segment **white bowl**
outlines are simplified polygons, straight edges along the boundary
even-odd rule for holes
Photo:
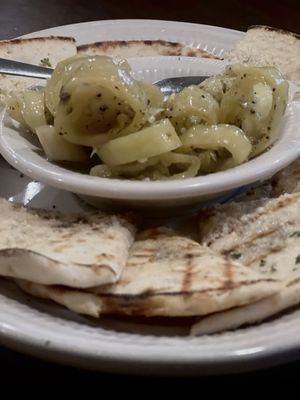
[[[95,206],[114,205],[132,208],[148,208],[154,209],[182,210],[186,207],[196,206],[205,201],[222,196],[244,186],[267,179],[296,159],[300,153],[300,101],[289,101],[285,115],[280,124],[280,137],[269,151],[244,164],[226,171],[183,180],[161,181],[136,181],[100,178],[72,171],[52,163],[45,158],[38,143],[33,144],[31,135],[27,134],[11,121],[3,109],[2,113],[0,135],[0,150],[3,157],[18,170],[31,177],[46,184],[50,185],[76,193]],[[216,74],[222,72],[226,64],[222,61],[184,57],[148,57],[129,60],[136,77],[151,82],[171,76],[200,75]],[[290,91],[290,100],[294,90],[292,85]]]

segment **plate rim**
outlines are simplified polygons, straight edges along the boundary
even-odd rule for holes
[[[272,343],[250,348],[226,350],[223,354],[219,354],[217,359],[214,355],[201,354],[201,350],[196,343],[190,349],[193,353],[193,357],[189,355],[184,357],[174,354],[174,346],[167,346],[169,350],[167,356],[161,353],[164,343],[160,343],[157,350],[153,351],[157,344],[151,345],[151,351],[147,353],[147,358],[139,352],[145,344],[141,343],[136,345],[135,341],[122,343],[122,339],[116,338],[112,341],[104,342],[100,352],[91,348],[74,347],[71,340],[68,344],[57,338],[44,336],[39,335],[50,331],[45,328],[39,328],[35,334],[28,334],[20,318],[16,323],[10,323],[8,315],[8,322],[0,329],[0,342],[9,347],[37,357],[61,362],[61,363],[104,371],[146,375],[150,373],[154,375],[211,375],[249,371],[257,369],[262,369],[280,364],[287,359],[289,361],[298,359],[300,355],[300,339],[296,333],[299,327],[295,325],[293,340],[287,345],[281,345],[282,337],[281,333],[277,334],[278,347],[275,353]],[[184,349],[183,345],[187,342],[185,337],[174,337],[170,340],[182,342],[181,353]],[[222,334],[205,336],[212,342],[216,338],[221,338]],[[146,339],[156,339],[151,335],[145,335]],[[120,348],[115,349],[115,342],[121,344]],[[270,324],[271,322],[264,322],[257,327]],[[196,342],[199,338],[188,338]],[[243,334],[242,329],[238,333]],[[254,325],[250,329],[255,329]],[[180,367],[176,364],[180,362]],[[271,326],[267,329],[272,330]]]
[[[261,361],[270,360],[263,366],[270,366],[283,362],[277,358],[285,355],[289,352],[300,350],[300,338],[295,335],[292,342],[288,346],[282,344],[274,348],[271,344],[258,353],[252,354],[246,352],[233,359],[233,353],[230,352],[218,358],[213,358],[209,361],[199,355],[197,360],[188,360],[191,370],[187,369],[185,374],[195,373],[202,374],[214,372],[219,373],[224,372],[224,368],[229,367],[231,372],[236,372],[240,367],[244,370],[254,369],[259,367]],[[81,366],[89,367],[87,363],[94,361],[92,368],[104,370],[119,371],[119,366],[124,373],[124,365],[127,372],[134,373],[147,373],[150,363],[149,359],[145,358],[141,361],[144,365],[144,369],[135,368],[137,367],[132,357],[135,353],[129,355],[121,360],[117,350],[112,365],[109,366],[104,363],[113,361],[110,353],[110,360],[98,354],[83,354],[77,351],[67,351],[62,342],[58,345],[48,347],[49,353],[46,358],[61,362],[74,364],[74,357]],[[23,351],[33,354],[33,349],[36,355],[42,358],[47,348],[40,337],[34,338],[33,335],[26,337],[22,336],[22,331],[18,331],[17,323],[15,326],[0,322],[0,341],[10,347],[21,351],[23,346]],[[25,34],[20,38],[33,37],[52,34],[56,29],[79,28],[83,25],[108,23],[115,22],[121,23],[126,22],[134,23],[139,22],[171,23],[199,28],[230,32],[234,34],[244,34],[245,32],[227,28],[210,25],[192,23],[186,22],[162,20],[130,19],[125,20],[114,20],[90,21],[53,27]],[[166,370],[173,364],[164,364],[161,359],[156,359],[155,372],[152,368],[150,373],[167,373],[174,374],[173,370]],[[185,368],[179,368],[176,373],[181,375],[185,372]],[[4,314],[0,308],[0,320]],[[174,363],[174,360],[169,360],[170,363]],[[212,369],[206,370],[209,365]],[[54,353],[59,352],[59,357]],[[70,359],[64,359],[68,355]],[[181,363],[181,359],[176,360]],[[123,366],[120,364],[126,362]],[[250,368],[247,368],[248,362]],[[141,364],[137,365],[141,368]],[[289,359],[293,357],[292,354]]]
[[[234,34],[245,34],[246,32],[235,29],[223,27],[215,25],[195,23],[184,21],[169,20],[161,19],[157,19],[129,18],[127,19],[110,19],[96,20],[92,20],[70,24],[59,25],[54,27],[51,27],[28,33],[21,35],[15,38],[27,38],[36,36],[42,34],[42,35],[47,34],[48,36],[48,31],[56,30],[57,28],[61,29],[65,29],[74,28],[81,26],[95,25],[99,24],[120,23],[120,24],[127,23],[133,24],[144,23],[146,22],[151,24],[154,23],[156,24],[163,23],[178,25],[183,25],[193,27],[197,29],[201,28],[221,31]]]

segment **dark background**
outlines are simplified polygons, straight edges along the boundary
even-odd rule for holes
[[[240,0],[212,0],[208,1],[194,0],[133,0],[129,1],[123,0],[13,0],[0,0],[0,39],[10,38],[34,31],[56,26],[92,20],[111,19],[139,18],[177,20],[221,26],[245,31],[249,25],[262,24],[290,30],[300,34],[300,0],[250,0],[246,1]]]
[[[38,30],[61,25],[92,20],[132,18],[167,19],[214,25],[242,30],[246,30],[248,26],[258,24],[268,25],[300,33],[300,0],[269,1],[251,0],[247,1],[231,0],[221,1],[179,0],[162,0],[158,1],[144,0],[121,1],[117,0],[50,0],[46,1],[30,0],[0,0],[0,39],[5,39]],[[0,395],[7,390],[11,393],[17,391],[25,392],[27,387],[33,393],[39,392],[45,395],[50,393],[61,394],[62,392],[72,394],[83,392],[87,395],[97,389],[99,397],[106,395],[138,395],[143,397],[147,394],[154,395],[170,395],[175,393],[189,397],[192,391],[198,396],[230,393],[231,397],[238,393],[242,396],[255,392],[262,394],[262,385],[268,393],[282,391],[289,396],[293,396],[292,387],[297,385],[300,362],[262,371],[232,376],[192,378],[140,378],[91,372],[50,364],[0,348]]]

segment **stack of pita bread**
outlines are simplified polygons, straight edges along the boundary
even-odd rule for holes
[[[201,243],[228,259],[233,259],[237,260],[250,269],[261,273],[266,277],[277,279],[281,282],[281,287],[278,293],[263,300],[244,307],[235,307],[224,312],[214,314],[199,321],[192,329],[193,334],[213,333],[239,327],[243,325],[262,321],[288,308],[300,304],[300,191],[299,180],[295,181],[294,177],[299,175],[299,159],[285,170],[276,175],[272,180],[274,197],[251,200],[244,199],[240,202],[234,202],[208,210],[200,216],[200,231]],[[292,178],[290,183],[286,180],[286,176],[288,172]]]
[[[102,314],[122,314],[140,316],[193,316],[204,315],[257,301],[277,293],[279,286],[279,280],[248,268],[215,252],[191,239],[166,228],[155,228],[140,232],[135,238],[136,224],[126,216],[110,216],[97,212],[90,212],[80,216],[64,216],[47,212],[37,212],[14,205],[2,199],[0,205],[1,220],[3,233],[0,237],[0,275],[15,279],[18,285],[24,290],[38,297],[49,298],[77,312],[97,317]]]
[[[202,334],[218,332],[261,321],[283,310],[300,303],[300,161],[296,161],[269,181],[242,196],[234,202],[203,211],[200,216],[200,237],[197,242],[186,235],[165,227],[142,230],[134,215],[108,215],[101,212],[86,212],[81,215],[61,215],[56,213],[31,210],[0,200],[0,211],[2,227],[0,238],[0,275],[14,281],[24,291],[41,298],[52,300],[75,312],[95,317],[105,314],[156,317],[196,317],[201,319],[192,327],[191,334]],[[24,39],[0,42],[0,57],[39,64],[47,63],[54,67],[60,60],[75,54],[103,54],[122,57],[160,55],[182,55],[206,57],[216,57],[202,50],[189,48],[183,45],[160,41],[103,42],[77,47],[73,38],[52,37],[48,38]],[[36,84],[36,80],[4,77],[0,78],[0,93],[4,101],[9,93]],[[252,42],[253,38],[247,34],[243,40]],[[282,62],[282,72],[290,75]],[[287,46],[286,34],[280,37]],[[250,44],[248,56],[254,50]],[[236,48],[237,50],[244,44],[238,44]]]

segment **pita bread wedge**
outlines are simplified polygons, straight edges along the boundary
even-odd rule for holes
[[[134,233],[134,226],[126,220],[116,216],[110,216],[99,213],[90,213],[72,216],[64,216],[48,212],[31,211],[19,206],[14,205],[1,198],[0,203],[1,226],[0,243],[0,276],[19,278],[43,284],[58,284],[81,288],[116,282],[126,262],[129,249],[133,241]]]
[[[215,254],[207,248],[188,238],[177,235],[166,229],[156,229],[145,231],[132,246],[127,264],[119,281],[113,285],[80,291],[64,287],[39,285],[27,282],[18,282],[22,289],[36,296],[51,299],[63,305],[76,312],[96,316],[103,314],[117,314],[141,316],[163,316],[170,317],[203,315],[256,301],[272,294],[278,290],[278,283],[272,278],[265,278],[260,274],[232,261],[225,261],[224,257]]]
[[[248,202],[251,200],[259,200],[262,204],[270,198],[275,198],[283,194],[290,194],[295,193],[300,191],[300,158],[295,161],[277,173],[270,179],[267,180],[252,187],[236,197],[235,198],[235,202]]]
[[[216,220],[217,214],[214,215],[214,222],[207,231],[210,247],[222,254],[229,259],[237,259],[249,268],[262,274],[266,277],[272,277],[281,281],[282,289],[275,295],[252,304],[246,307],[234,308],[223,313],[218,313],[202,320],[192,328],[192,334],[210,333],[238,327],[242,325],[261,321],[287,308],[300,304],[300,193],[281,196],[275,199],[271,199],[262,207],[256,207],[252,202],[244,207],[248,206],[248,212],[242,215],[239,205],[234,212],[235,203],[231,205],[231,213],[226,216],[219,214],[225,229],[217,227]],[[206,223],[210,224],[208,219]]]
[[[298,227],[300,228],[300,193],[282,195],[273,199],[268,199],[237,203],[233,203],[215,208],[205,215],[205,221],[200,217],[200,232],[203,243],[208,245],[211,249],[220,253],[229,258],[237,259],[245,265],[248,265],[281,247],[290,234]]]
[[[254,64],[263,66],[266,65],[276,66],[282,73],[285,78],[291,80],[300,85],[300,36],[294,33],[264,26],[254,26],[249,28],[246,34],[240,42],[235,47],[235,48],[224,56],[231,62],[238,62]]]
[[[77,47],[78,54],[99,55],[107,55],[113,57],[125,58],[132,57],[159,56],[157,55],[174,56],[184,56],[220,59],[220,58],[204,50],[190,47],[180,43],[161,40],[130,40],[126,41],[105,41],[82,45]]]
[[[300,191],[300,158],[299,158],[287,167],[282,170],[275,175],[271,180],[272,189],[271,194],[272,197],[277,197],[285,193],[295,193]]]
[[[289,287],[284,287],[278,294],[268,297],[257,302],[240,307],[234,308],[207,316],[192,326],[191,331],[191,335],[195,336],[200,335],[217,333],[242,327],[242,326],[259,323],[271,317],[300,303],[300,286],[299,283]]]
[[[75,39],[70,37],[57,37],[51,36],[49,37],[43,37],[24,39],[17,39],[0,41],[0,57],[2,58],[49,67],[55,67],[58,62],[68,57],[70,57],[76,54],[76,50]],[[13,91],[21,91],[31,86],[40,84],[42,81],[37,79],[4,75],[0,75],[0,100],[4,103],[9,93]]]

